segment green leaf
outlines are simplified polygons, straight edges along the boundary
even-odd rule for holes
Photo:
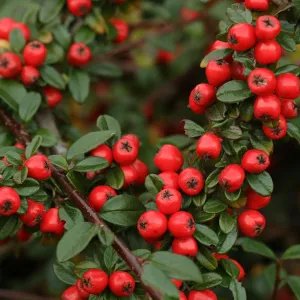
[[[13,175],[13,179],[16,184],[22,184],[26,179],[28,174],[28,170],[25,166],[22,170],[18,171]]]
[[[45,63],[50,64],[54,64],[63,61],[64,57],[64,50],[61,46],[56,43],[51,43],[51,44],[47,46],[48,51],[47,54]]]
[[[86,188],[87,190],[89,180],[87,179],[85,175],[81,173],[75,172],[71,170],[66,175],[66,176],[75,189],[84,194],[85,192],[86,194]]]
[[[220,121],[224,120],[224,117],[225,119],[227,109],[225,104],[221,102],[217,101],[215,104],[207,108],[205,115],[209,120],[217,122]]]
[[[233,202],[237,201],[240,197],[241,193],[241,189],[238,190],[234,192],[231,192],[225,191],[225,193],[224,193],[227,199],[228,200],[232,202]]]
[[[187,119],[183,120],[185,123],[184,127],[185,133],[187,136],[191,138],[198,137],[205,133],[205,131],[201,126],[190,120],[185,120]]]
[[[285,251],[282,256],[281,259],[285,260],[296,259],[300,259],[300,245],[294,245],[292,246]]]
[[[230,283],[229,287],[232,292],[234,299],[235,300],[246,300],[247,298],[245,289],[240,282],[239,282],[235,279],[233,279]]]
[[[65,83],[64,79],[62,76],[55,68],[48,65],[44,66],[41,66],[39,69],[41,76],[42,79],[49,85],[61,90],[65,89],[66,84]]]
[[[36,113],[38,110],[42,102],[40,94],[33,92],[28,92],[22,100],[19,106],[19,115],[21,119],[25,122],[29,122]]]
[[[218,235],[219,237],[219,242],[216,248],[217,253],[222,254],[227,253],[232,247],[236,241],[236,240],[238,236],[238,232],[237,227],[234,227],[234,228],[230,233],[226,234],[221,231],[220,232]]]
[[[218,200],[209,200],[204,204],[203,209],[204,211],[208,213],[219,213],[227,209],[228,205],[222,201]]]
[[[48,199],[48,195],[45,191],[41,190],[38,190],[38,191],[30,196],[30,199],[40,202],[46,202]]]
[[[140,216],[145,210],[144,205],[136,198],[130,195],[123,194],[114,197],[107,201],[102,208],[100,215],[105,220],[113,224],[121,226],[132,226],[136,225],[138,220]]]
[[[292,73],[298,76],[300,73],[300,67],[296,65],[290,64],[286,64],[288,65],[285,65],[276,69],[274,73],[276,76],[286,73]]]
[[[226,138],[228,139],[235,140],[241,138],[242,134],[242,132],[241,128],[235,125],[233,125],[229,127],[222,130],[221,131],[221,135]]]
[[[92,157],[88,157],[81,161],[76,164],[73,169],[75,171],[81,172],[96,171],[104,169],[107,167],[108,167],[108,161],[105,159],[101,157],[91,156]]]
[[[107,246],[111,246],[114,240],[114,234],[105,227],[100,227],[98,231],[98,235],[99,241],[100,241],[102,245]]]
[[[4,157],[7,152],[12,151],[16,152],[17,153],[22,154],[25,152],[21,149],[17,148],[13,146],[9,146],[3,147],[1,145],[0,150],[0,157]]]
[[[202,68],[206,68],[209,62],[213,60],[217,60],[222,59],[232,54],[233,52],[233,50],[229,48],[224,48],[226,49],[219,49],[211,52],[204,57],[200,64],[201,69]]]
[[[111,138],[114,134],[115,133],[111,130],[106,130],[108,131],[103,131],[91,132],[78,139],[75,143],[73,143],[69,150],[67,154],[67,160],[70,160],[79,155],[84,154],[90,151],[100,145],[104,143]]]
[[[39,182],[31,178],[27,178],[23,183],[22,185],[15,187],[15,189],[20,196],[26,197],[30,196],[34,194],[39,190],[40,186],[39,187]]]
[[[176,135],[171,135],[162,139],[161,138],[158,144],[157,143],[157,148],[159,148],[164,145],[166,144],[170,144],[173,145],[182,150],[185,149],[190,146],[193,142],[193,140],[188,137],[184,135],[178,134],[174,134]]]
[[[282,32],[281,32],[277,38],[278,43],[286,50],[291,52],[295,52],[296,50],[296,44],[293,38],[290,36]]]
[[[7,152],[5,155],[5,157],[8,163],[13,165],[18,166],[22,165],[23,161],[20,155],[16,152],[12,150],[12,151]]]
[[[248,86],[247,82],[239,80],[234,80],[226,83],[219,88],[217,92],[217,99],[225,103],[235,103],[240,102],[250,97],[252,94]]]
[[[56,276],[63,282],[70,285],[75,285],[77,280],[77,278],[74,273],[73,271],[75,267],[75,266],[72,262],[68,261],[61,263],[57,261],[55,261],[55,262],[53,265],[53,269]]]
[[[245,8],[245,10],[229,8],[227,10],[227,15],[229,19],[230,20],[234,23],[247,23],[251,24],[252,22],[252,15],[251,11]]]
[[[220,171],[219,169],[215,169],[212,173],[211,172],[207,178],[206,177],[205,184],[205,190],[211,189],[215,187],[218,183],[218,179]]]
[[[70,259],[78,254],[83,250],[84,250],[91,240],[97,234],[98,226],[87,222],[82,222],[75,224],[70,230],[65,233],[59,242],[57,246],[57,258],[59,262],[64,262]]]
[[[270,155],[273,151],[273,142],[272,140],[267,138],[261,130],[255,130],[250,136],[250,141],[252,145],[255,149],[263,150],[264,151]]]
[[[87,26],[82,26],[75,34],[74,39],[76,43],[81,42],[88,44],[94,41],[96,37],[96,33]]]
[[[203,211],[199,211],[195,217],[195,221],[198,223],[204,223],[209,221],[215,218],[216,214],[214,213],[207,213]]]
[[[262,196],[268,196],[272,194],[273,190],[273,182],[271,176],[265,171],[259,174],[248,174],[247,176],[247,180],[252,189]]]
[[[21,30],[16,28],[11,31],[10,30],[9,39],[10,46],[13,51],[17,53],[21,52],[24,47],[26,43],[24,36],[21,31]]]
[[[219,219],[219,225],[221,230],[226,234],[230,233],[233,229],[236,224],[236,218],[233,216],[232,216],[226,212],[222,212]]]
[[[119,166],[117,166],[107,170],[105,174],[106,180],[106,185],[108,185],[117,190],[121,189],[124,184],[124,174]]]
[[[97,120],[97,127],[102,131],[106,130],[110,130],[115,132],[115,138],[118,139],[121,137],[121,128],[119,122],[114,118],[108,115],[101,115]]]
[[[240,115],[240,119],[245,122],[248,122],[252,120],[253,116],[253,101],[251,99],[242,102],[239,108]]]
[[[71,94],[75,101],[81,104],[83,104],[87,98],[89,93],[90,85],[90,79],[87,73],[81,70],[76,69],[72,69],[71,73],[70,71],[68,86]]]
[[[251,253],[259,254],[268,258],[276,260],[277,258],[274,252],[267,246],[263,243],[259,241],[258,241],[248,238],[244,237],[246,238],[241,238],[238,240],[238,244],[240,244],[244,251]]]
[[[25,151],[25,155],[27,159],[34,155],[40,146],[42,141],[42,137],[38,135],[37,134],[27,146]]]
[[[78,208],[73,207],[67,204],[64,204],[63,206],[59,208],[59,215],[60,219],[65,221],[65,227],[68,231],[69,230],[78,223],[80,223],[84,222],[84,218],[81,212]]]
[[[210,271],[212,271],[216,269],[218,265],[218,263],[216,259],[212,254],[211,251],[204,247],[200,247],[198,252],[196,256],[197,261],[205,268]]]
[[[93,261],[82,261],[78,264],[76,264],[74,272],[78,277],[80,277],[84,274],[83,273],[90,269],[94,268],[99,269],[100,265],[97,263]]]
[[[155,174],[151,174],[147,176],[145,180],[145,186],[149,193],[150,193],[155,197],[162,189],[164,185],[162,178]]]
[[[163,299],[178,299],[179,297],[179,293],[176,287],[166,275],[158,268],[152,264],[145,264],[144,266],[144,270],[142,276],[142,278],[143,282],[159,291],[164,297]],[[166,296],[171,298],[165,298]]]
[[[201,282],[202,280],[201,272],[195,263],[191,259],[184,256],[178,255],[170,252],[160,251],[153,254],[148,260],[155,266],[161,270],[171,278],[182,280],[192,281],[197,282]]]
[[[64,5],[64,0],[53,0],[44,2],[43,3],[39,13],[39,21],[44,24],[46,24],[50,22],[58,16]]]
[[[50,160],[51,164],[52,164],[62,169],[67,170],[68,170],[68,164],[65,158],[61,155],[52,155],[47,158]]]
[[[208,246],[217,245],[219,241],[217,234],[210,228],[208,226],[200,224],[197,224],[196,227],[196,231],[194,235],[195,238],[202,244]]]
[[[56,40],[63,48],[67,50],[69,48],[71,41],[71,37],[70,33],[64,25],[60,24],[59,24],[55,26],[52,31]]]
[[[92,74],[109,78],[117,78],[122,76],[122,71],[118,65],[111,63],[96,63],[94,64],[89,66],[85,68],[85,70]]]
[[[221,259],[221,262],[222,266],[227,274],[231,277],[236,278],[238,277],[240,273],[239,269],[233,261],[226,259]]]
[[[19,220],[16,214],[9,216],[0,216],[0,240],[3,240],[10,236],[15,230],[18,225],[18,220]]]
[[[300,299],[300,277],[294,276],[288,276],[286,280],[289,286],[293,292],[297,299]]]
[[[203,281],[202,279],[202,283],[192,286],[192,289],[195,290],[204,290],[212,288],[221,284],[222,282],[222,277],[218,274],[213,272],[209,272],[202,275]]]
[[[300,131],[298,127],[292,123],[288,122],[287,125],[288,123],[288,128],[287,132],[290,137],[295,138],[300,144]]]
[[[58,141],[57,136],[52,132],[48,129],[44,128],[40,128],[36,133],[38,135],[42,137],[41,146],[44,147],[52,147],[56,145]]]

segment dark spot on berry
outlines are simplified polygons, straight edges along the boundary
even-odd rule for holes
[[[211,159],[211,154],[210,154],[206,152],[206,154],[205,152],[202,156],[202,160],[203,159],[206,161]]]
[[[45,160],[44,164],[44,168],[48,171],[50,170],[50,166],[46,160]]]
[[[265,79],[260,75],[255,75],[252,82],[256,85],[259,86],[265,86],[267,83]]]
[[[282,130],[280,127],[281,126],[276,126],[276,127],[271,129],[271,132],[275,135],[280,135],[280,134]]]
[[[84,46],[80,46],[77,50],[77,51],[80,56],[84,55],[86,50]]]
[[[168,200],[173,196],[172,192],[171,194],[169,190],[167,190],[163,192],[163,197],[164,199],[168,199]]]
[[[274,25],[274,23],[268,18],[266,18],[262,21],[265,23],[266,27],[273,27]]]
[[[7,212],[11,210],[12,210],[12,204],[10,200],[6,200],[3,205],[1,209],[3,210],[1,211]]]
[[[2,58],[0,62],[1,67],[5,68],[4,69],[8,67],[9,66],[9,62],[6,58]]]
[[[34,220],[34,222],[36,225],[40,223],[42,220],[42,215],[40,214],[38,214]]]
[[[144,230],[148,227],[147,226],[148,222],[145,220],[141,220],[139,223],[139,227]]]
[[[190,189],[194,189],[196,188],[198,184],[198,180],[197,180],[194,178],[190,178],[187,182],[187,187]]]
[[[262,122],[270,122],[271,119],[269,115],[263,114],[265,115],[262,115],[259,117]]]
[[[262,154],[261,154],[257,156],[257,160],[260,165],[264,165],[266,163],[266,159],[264,155]]]
[[[31,48],[37,49],[41,48],[41,44],[37,42],[33,42],[31,43],[30,44]]]
[[[123,289],[122,289],[124,293],[129,294],[133,293],[132,292],[132,287],[131,283],[127,282],[129,283],[127,283],[123,285]]]
[[[222,188],[226,191],[230,188],[230,186],[227,180],[222,180],[221,183]]]
[[[109,192],[107,193],[106,194],[106,200],[109,200],[115,196],[110,192]]]
[[[221,60],[216,60],[216,64],[219,66],[225,65],[228,63],[224,60],[220,59]]]
[[[202,95],[197,91],[194,93],[194,97],[193,98],[195,102],[199,103],[202,98]]]
[[[229,35],[228,41],[229,43],[234,45],[238,43],[238,41],[236,37],[237,36],[231,35]]]
[[[84,13],[88,12],[88,6],[84,5],[81,5],[79,9],[79,10],[81,14],[86,14]]]
[[[256,225],[254,229],[255,234],[258,235],[261,233],[263,228],[262,229],[262,225]]]
[[[194,229],[196,225],[193,219],[191,218],[189,218],[187,224],[187,228],[192,229]]]
[[[127,152],[131,152],[132,148],[132,147],[128,141],[126,141],[122,142],[122,144],[121,149],[127,151]]]

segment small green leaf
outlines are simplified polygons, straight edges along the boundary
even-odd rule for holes
[[[165,138],[160,139],[159,143],[157,144],[157,148],[159,148],[164,145],[166,144],[170,144],[175,146],[178,148],[183,150],[189,147],[193,142],[193,140],[188,137],[184,135],[178,134],[174,134],[176,135],[171,135]]]
[[[26,148],[25,153],[26,158],[28,159],[36,153],[36,152],[40,146],[42,141],[42,137],[38,135],[36,135],[28,145]]]
[[[61,263],[57,261],[55,261],[55,262],[53,265],[54,272],[57,277],[63,282],[70,285],[75,285],[77,280],[77,278],[74,273],[73,271],[75,267],[75,266],[72,262],[68,261]]]
[[[29,122],[31,120],[38,110],[42,102],[40,94],[33,92],[28,92],[22,100],[19,106],[19,115],[21,119],[25,122]]]
[[[24,150],[17,148],[13,146],[9,146],[3,147],[1,145],[0,150],[0,157],[4,157],[5,156],[7,152],[12,151],[17,152],[15,153],[23,154],[24,152]]]
[[[42,24],[46,24],[56,18],[62,9],[64,5],[64,0],[53,0],[44,2],[43,3],[39,13],[39,20]]]
[[[233,216],[232,216],[226,212],[222,212],[219,219],[219,225],[221,230],[226,234],[230,233],[232,231],[236,224],[236,218]]]
[[[21,204],[17,212],[19,214],[23,214],[27,212],[28,208],[28,203],[26,199],[27,198],[22,198],[21,200]]]
[[[87,98],[89,93],[90,85],[90,79],[87,73],[81,70],[76,69],[72,69],[71,73],[70,71],[68,86],[71,94],[75,101],[81,104],[83,104]]]
[[[122,76],[122,71],[118,65],[111,63],[96,63],[94,64],[89,66],[85,68],[85,70],[92,74],[109,78],[117,78]]]
[[[227,209],[228,205],[222,201],[218,200],[209,200],[204,204],[203,209],[204,211],[208,213],[219,213]]]
[[[224,117],[225,119],[227,109],[225,104],[219,101],[218,100],[215,104],[207,108],[205,114],[208,119],[212,121],[217,122],[224,120]]]
[[[226,138],[231,140],[235,140],[241,138],[242,134],[242,132],[241,128],[235,125],[231,125],[231,126],[222,130],[221,131],[221,135]]]
[[[101,157],[91,156],[92,157],[88,157],[81,161],[76,164],[73,169],[74,171],[83,172],[96,171],[104,169],[107,167],[108,167],[108,161],[105,159]]]
[[[236,278],[238,277],[240,273],[239,269],[233,261],[226,259],[221,259],[221,263],[223,268],[227,274],[231,277]]]
[[[22,165],[23,161],[22,157],[16,152],[12,150],[12,151],[7,152],[5,155],[5,157],[8,163],[13,165],[18,166]]]
[[[80,223],[84,222],[84,218],[80,210],[79,209],[74,207],[67,204],[64,204],[63,206],[59,208],[59,215],[60,219],[65,221],[65,227],[68,231],[69,230],[78,223]]]
[[[109,247],[105,249],[104,254],[104,261],[105,265],[107,268],[110,274],[111,271],[112,272],[114,267],[117,263],[119,259],[119,257],[117,253],[112,247]]]
[[[295,138],[300,144],[300,131],[298,127],[292,123],[288,122],[288,128],[287,132],[290,137]]]
[[[294,245],[292,246],[285,251],[282,256],[281,259],[285,260],[296,259],[300,259],[300,245]]]
[[[215,218],[216,214],[214,213],[207,213],[203,211],[198,212],[195,216],[195,221],[198,223],[204,223],[209,221]]]
[[[89,181],[84,174],[76,172],[75,172],[71,170],[66,175],[66,176],[75,189],[84,194],[85,193],[88,186],[88,181]]]
[[[217,235],[212,229],[205,225],[199,224],[197,224],[196,231],[194,235],[195,238],[202,244],[208,246],[217,245],[219,241],[219,239]]]
[[[252,15],[251,11],[245,8],[245,10],[229,8],[227,10],[227,15],[229,19],[230,20],[234,23],[247,23],[251,24],[252,22]]]
[[[88,44],[94,41],[96,37],[96,33],[87,26],[82,26],[75,34],[74,39],[76,43],[81,42]]]
[[[55,68],[48,65],[47,66],[43,66],[39,68],[40,74],[41,74],[41,78],[49,85],[61,90],[65,89],[66,84],[65,83],[64,79],[62,76]]]
[[[250,97],[252,94],[249,88],[247,82],[239,80],[234,80],[226,83],[219,88],[217,94],[217,99],[225,103],[235,103],[240,102]]]
[[[198,252],[196,256],[197,261],[205,268],[210,271],[212,271],[216,269],[218,265],[218,263],[215,257],[213,256],[211,251],[204,247],[200,247]]]
[[[20,196],[26,197],[30,196],[34,194],[39,190],[40,186],[39,187],[39,182],[31,178],[27,178],[22,184],[23,185],[16,186],[15,189]]]
[[[233,202],[237,201],[240,197],[241,193],[241,189],[238,190],[234,192],[231,192],[225,191],[225,193],[224,193],[227,199],[228,200],[232,202]]]
[[[20,29],[12,29],[14,30],[10,31],[9,37],[9,41],[11,49],[15,52],[17,53],[21,52],[24,47],[26,43],[24,36],[21,31]]]
[[[190,120],[183,120],[185,123],[184,127],[185,133],[187,136],[191,138],[198,137],[205,133],[205,131],[201,126]]]
[[[205,190],[211,189],[215,187],[218,183],[218,179],[220,171],[220,169],[215,169],[212,173],[211,172],[207,178],[206,177],[205,184]]]
[[[287,282],[287,283],[293,292],[297,299],[300,299],[300,277],[294,276],[288,276],[286,280]]]
[[[292,73],[298,76],[300,73],[300,67],[296,65],[290,64],[286,64],[288,65],[285,65],[276,69],[274,73],[276,76],[286,73]]]
[[[250,136],[250,141],[252,145],[255,149],[263,150],[264,151],[270,155],[273,151],[273,142],[272,140],[267,138],[261,130],[255,130]]]
[[[242,287],[242,284],[235,279],[234,279],[230,282],[230,286],[229,287],[232,292],[234,299],[235,300],[245,300],[247,299],[246,292],[244,287]]]
[[[247,180],[252,189],[262,196],[268,196],[272,194],[273,190],[273,182],[271,176],[265,171],[259,174],[248,174],[247,176]]]
[[[61,155],[52,155],[47,158],[50,160],[51,164],[52,164],[62,169],[67,170],[68,170],[68,164],[65,158]]]
[[[18,220],[19,220],[16,214],[9,216],[0,216],[0,240],[3,240],[10,236],[15,230],[18,225]]]
[[[282,32],[281,32],[277,38],[278,43],[286,50],[291,52],[295,52],[296,50],[296,44],[293,38],[290,36]]]
[[[222,277],[218,274],[213,272],[209,272],[202,275],[203,279],[202,283],[192,286],[192,289],[195,290],[204,290],[212,288],[221,284],[222,282]]]
[[[253,102],[250,98],[249,100],[243,101],[240,106],[239,109],[240,115],[240,119],[245,122],[248,122],[252,120],[253,116]]]
[[[54,35],[55,39],[64,49],[68,49],[70,45],[71,41],[71,35],[70,33],[64,25],[60,24],[59,24],[55,26],[52,31]]]
[[[21,169],[23,170],[18,171],[13,175],[13,179],[15,183],[20,185],[21,184],[26,180],[28,174],[28,170],[25,166],[24,168]]]
[[[222,254],[227,253],[232,247],[236,241],[238,236],[238,232],[237,227],[234,227],[232,231],[230,233],[226,234],[221,231],[220,231],[218,235],[219,237],[219,242],[216,248],[217,253]]]
[[[97,120],[97,126],[101,131],[108,130],[115,132],[115,138],[118,139],[121,137],[121,128],[119,122],[114,118],[108,115],[101,115]]]
[[[211,52],[204,57],[200,64],[201,69],[202,68],[206,68],[209,62],[213,60],[217,60],[222,59],[226,57],[231,55],[233,52],[234,51],[230,48],[225,48],[223,49],[219,49]]]
[[[124,174],[119,166],[115,166],[117,167],[109,168],[105,173],[106,181],[106,185],[108,185],[113,188],[117,190],[121,189],[123,187],[124,183]]]
[[[164,185],[162,178],[155,174],[151,174],[147,176],[145,180],[145,186],[149,193],[150,193],[155,197],[162,189]]]
[[[52,147],[56,145],[58,141],[57,136],[52,132],[48,129],[44,128],[40,128],[36,133],[38,135],[42,137],[41,147]]]
[[[98,237],[101,244],[105,246],[111,246],[114,240],[114,234],[105,227],[100,227],[98,231]]]

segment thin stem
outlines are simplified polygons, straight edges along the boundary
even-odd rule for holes
[[[274,300],[278,299],[277,298],[278,291],[281,279],[280,277],[281,267],[282,262],[279,258],[276,263],[276,267],[275,280],[274,288],[272,298]]]

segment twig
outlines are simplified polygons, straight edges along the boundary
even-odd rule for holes
[[[153,288],[144,283],[142,279],[143,270],[142,266],[138,260],[127,247],[119,237],[115,235],[102,219],[100,217],[87,203],[82,195],[74,189],[65,176],[59,170],[52,166],[52,176],[56,181],[61,188],[76,205],[82,212],[85,217],[92,223],[97,224],[105,230],[113,235],[114,237],[113,247],[119,255],[127,264],[130,268],[137,276],[140,281],[153,300],[162,300],[161,294]],[[30,136],[21,125],[14,120],[2,109],[0,109],[0,119],[3,123],[13,134],[22,144],[26,145],[30,143]]]
[[[0,289],[0,299],[7,300],[47,300],[57,300],[57,298],[47,297],[43,296],[39,296],[23,292],[19,291],[14,291],[2,289]]]
[[[273,292],[272,299],[275,300],[277,299],[277,295],[281,279],[280,277],[281,267],[281,263],[282,263],[280,259],[278,259],[276,263],[276,267],[275,280],[274,288]]]

